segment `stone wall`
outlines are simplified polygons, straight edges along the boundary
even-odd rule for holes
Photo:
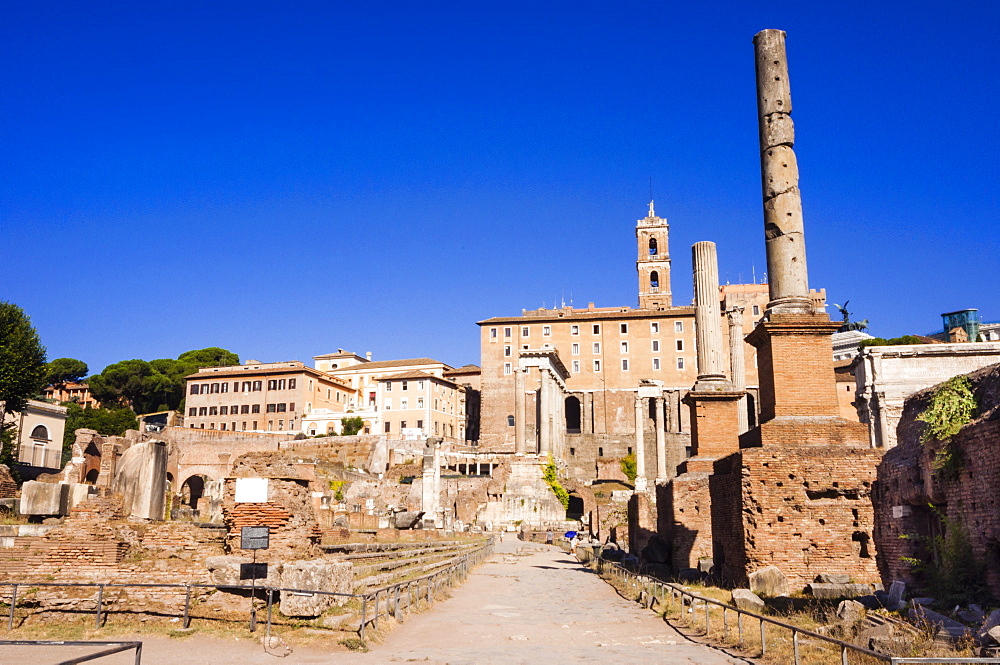
[[[715,563],[727,583],[745,585],[748,573],[770,565],[778,566],[794,586],[803,587],[821,573],[849,573],[855,582],[872,583],[879,580],[872,534],[874,518],[870,495],[881,452],[873,449],[835,446],[787,445],[745,449],[717,462],[711,486]]]
[[[949,528],[962,528],[968,536],[973,555],[985,566],[985,586],[994,597],[1000,598],[1000,454],[1000,364],[968,374],[978,406],[975,419],[953,438],[952,444],[959,453],[961,461],[954,477],[935,469],[934,458],[941,445],[937,443],[921,444],[920,437],[925,424],[915,419],[928,405],[934,388],[922,390],[907,399],[897,431],[897,445],[886,453],[878,469],[878,478],[873,496],[875,508],[875,538],[878,549],[878,564],[884,583],[899,579],[919,586],[923,583],[916,568],[906,560],[934,561],[928,545],[932,538],[946,536]]]
[[[669,542],[671,547],[671,564],[675,572],[687,568],[696,568],[700,559],[713,557],[712,534],[712,518],[710,488],[710,472],[689,472],[672,479],[668,484],[657,484],[657,532]]]

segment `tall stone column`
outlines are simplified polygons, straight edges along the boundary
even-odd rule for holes
[[[696,342],[698,376],[696,386],[706,383],[717,383],[725,381],[722,350],[717,257],[715,243],[706,241],[696,243],[692,246],[695,308]]]
[[[731,382],[735,390],[742,391],[746,389],[743,329],[743,307],[734,307],[726,311],[729,330],[730,362],[730,372]],[[740,399],[738,406],[739,410],[738,415],[739,431],[740,435],[748,429],[748,416],[746,406],[746,400],[745,396]]]
[[[522,456],[526,451],[526,441],[525,402],[526,398],[525,391],[525,372],[522,368],[518,367],[515,374],[515,403],[514,408],[515,430],[515,453]]]
[[[813,308],[809,295],[803,220],[797,163],[794,151],[794,126],[790,116],[792,109],[784,31],[769,29],[757,33],[754,38],[762,184],[769,294],[768,312],[812,313]]]
[[[656,481],[663,481],[667,479],[667,465],[666,454],[665,431],[667,421],[665,417],[665,402],[664,397],[660,396],[655,398],[656,420],[656,462],[657,466],[656,477]]]
[[[586,434],[592,433],[592,418],[591,414],[593,406],[593,397],[591,393],[583,392],[585,393],[581,393],[581,433]]]
[[[645,418],[645,399],[641,397],[637,394],[635,398],[635,447],[636,467],[635,492],[645,492],[648,488],[648,481],[646,477],[645,464],[644,428]]]
[[[550,375],[545,371],[540,369],[540,403],[538,428],[539,432],[539,454],[544,455],[548,453],[551,449],[551,397],[552,389]]]

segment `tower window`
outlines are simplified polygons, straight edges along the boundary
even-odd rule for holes
[[[675,332],[680,333],[684,332],[684,322],[682,321],[675,321],[674,324]]]
[[[579,325],[572,325],[571,328],[571,335],[579,335]]]
[[[651,288],[659,288],[659,276],[658,271],[653,270],[650,274],[650,284]]]
[[[543,336],[550,336],[551,334],[551,327],[549,326],[543,326],[542,330]]]
[[[658,255],[658,249],[657,242],[656,238],[650,238],[648,245],[649,255]]]
[[[656,334],[660,333],[659,322],[651,322],[650,325],[651,333]]]
[[[600,324],[593,324],[592,329],[593,334],[597,335],[600,334]]]
[[[515,417],[512,415],[508,415],[507,418],[507,426],[510,427],[514,427],[515,425]]]
[[[621,323],[620,326],[620,333],[623,334],[627,334],[628,332],[628,324],[626,323]]]

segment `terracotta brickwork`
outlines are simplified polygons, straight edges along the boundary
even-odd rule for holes
[[[675,571],[697,567],[699,559],[713,557],[711,500],[710,491],[710,472],[688,472],[671,480],[667,485],[657,485],[658,532],[666,536],[671,548],[671,565]]]
[[[770,565],[778,566],[793,584],[800,587],[814,580],[818,573],[849,573],[856,582],[878,582],[872,533],[874,518],[870,496],[881,451],[869,448],[799,446],[785,445],[744,450],[718,462],[711,495],[720,502],[713,510],[718,516],[714,529],[715,563],[726,581],[733,584],[746,584],[748,573]]]
[[[975,420],[951,440],[962,461],[956,475],[950,478],[934,468],[934,459],[941,443],[922,444],[919,440],[925,424],[915,419],[927,407],[934,388],[919,391],[907,399],[897,431],[897,445],[886,453],[878,469],[878,480],[873,497],[875,509],[875,539],[878,546],[878,564],[885,584],[898,579],[919,586],[923,581],[910,561],[934,562],[928,545],[934,537],[946,536],[949,528],[962,528],[967,535],[974,556],[985,565],[984,585],[995,598],[1000,597],[1000,475],[1000,365],[994,365],[969,374],[978,407]]]
[[[322,535],[314,513],[313,503],[309,489],[309,481],[299,478],[278,478],[270,477],[267,490],[268,501],[260,503],[235,503],[236,478],[226,479],[223,505],[224,521],[227,528],[226,541],[227,552],[240,552],[241,530],[243,526],[268,526],[270,543],[261,560],[278,560],[296,558],[311,558],[318,554],[316,548]]]

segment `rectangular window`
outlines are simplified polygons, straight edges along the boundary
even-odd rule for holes
[[[288,409],[290,412],[294,412],[295,408],[295,404],[294,402],[290,402],[288,405]]]
[[[221,423],[220,426],[220,428],[222,431],[226,431],[227,427],[226,423]]]
[[[230,408],[230,414],[235,415],[239,413],[239,406],[237,405],[232,405]]]
[[[423,391],[425,387],[424,382],[424,381],[420,380],[422,381],[418,381],[418,389],[419,391]]]
[[[251,391],[251,382],[245,380],[242,384],[242,392],[246,393]]]
[[[675,341],[676,346],[676,350],[679,351],[683,351],[684,349],[684,341],[683,339],[679,339]]]
[[[629,352],[628,342],[621,342],[620,347],[621,345],[621,353],[626,354]]]
[[[240,408],[240,413],[243,414],[248,414],[249,412],[249,405],[242,405]]]
[[[196,416],[197,414],[197,408],[192,406],[189,410],[188,415],[191,416]]]
[[[435,434],[438,434],[439,432],[439,422],[435,421],[434,424],[434,428]]]
[[[676,361],[676,365],[678,370],[682,370],[685,368],[684,359],[685,358],[677,358]]]
[[[572,360],[572,370],[575,374],[580,372],[580,363],[578,360],[574,360],[573,362]]]
[[[497,336],[497,328],[490,328],[490,336],[491,340],[496,340]]]
[[[284,422],[283,420],[279,420],[278,423],[278,431],[282,431],[284,428]]]
[[[573,343],[571,346],[571,355],[579,355],[580,351],[580,345],[577,343]]]
[[[598,342],[594,342],[593,345],[593,353],[596,354],[600,354],[601,350],[600,349],[600,343]]]
[[[622,362],[622,370],[624,371],[628,371],[629,369],[629,363],[628,359],[622,359],[621,364]]]
[[[408,382],[404,379],[401,383],[401,390],[406,391],[408,390]]]
[[[407,428],[407,421],[403,420],[404,421],[400,421],[400,430],[402,430]]]
[[[508,345],[504,347],[504,356],[509,358],[512,354],[512,347]]]
[[[384,432],[386,433],[390,433],[391,429],[391,423],[387,420],[384,424]]]
[[[526,327],[522,327],[521,332],[522,336],[524,337],[528,337],[530,333],[530,328],[525,326]]]
[[[219,393],[220,388],[218,383],[212,383],[210,392],[213,393]]]
[[[272,413],[276,412],[276,404],[272,403],[266,405],[266,412],[268,413]]]
[[[199,388],[198,384],[192,384],[190,387],[190,394],[195,395],[195,394],[199,394]]]
[[[650,329],[652,334],[657,334],[661,331],[660,330],[659,322],[651,322],[650,325]]]
[[[203,394],[208,394],[210,386],[206,383],[207,384],[201,384],[201,388],[200,393]]]
[[[385,391],[389,393],[392,389],[392,382],[390,381],[386,381],[385,384]]]
[[[276,407],[277,412],[286,412],[286,404],[284,403],[279,403],[276,405],[277,409]]]
[[[422,397],[417,399],[417,408],[420,409],[424,408],[425,403],[423,398]]]
[[[760,309],[759,305],[753,305],[752,308],[752,312],[753,316],[759,316],[760,314]]]
[[[601,370],[601,364],[600,360],[595,360],[593,361],[594,371],[596,372],[600,372]]]
[[[422,419],[418,419],[416,422],[416,427],[419,429],[423,429],[423,421]]]
[[[551,327],[549,326],[543,326],[542,331],[543,336],[550,336],[551,334]]]
[[[684,322],[682,321],[675,321],[674,324],[674,328],[675,332],[680,333],[684,332]]]
[[[512,364],[508,362],[509,363],[504,363],[503,371],[504,375],[508,375],[512,374]]]
[[[221,384],[221,393],[228,393],[229,387],[229,386],[228,382],[226,382]]]
[[[510,327],[505,327],[504,330],[504,338],[508,338],[512,337],[512,328]]]
[[[628,324],[626,323],[621,323],[620,326],[620,333],[623,334],[627,334],[628,332]]]
[[[571,328],[571,335],[579,335],[579,325],[572,325]]]
[[[260,404],[253,404],[251,408],[251,413],[260,413]],[[256,425],[255,424],[254,429],[256,429]]]
[[[386,398],[384,401],[384,409],[387,410],[391,410],[392,406],[392,402],[391,398]]]
[[[209,409],[208,415],[212,416],[217,415],[218,415],[218,407],[214,406],[210,406]]]
[[[288,388],[291,389],[295,389],[296,387],[296,378],[292,378],[288,380]]]
[[[233,383],[233,392],[235,393],[239,392],[240,383],[241,382],[237,381]]]
[[[257,430],[258,428],[258,421],[252,421],[252,428],[253,430]]]
[[[247,427],[247,423],[248,422],[244,421],[240,424],[242,424],[242,431],[246,431]]]
[[[221,406],[219,409],[219,415],[228,415],[228,407],[226,406]]]
[[[262,389],[262,381],[253,381],[252,386],[252,391],[261,391]]]
[[[278,390],[284,390],[286,386],[286,380],[281,378],[278,382]]]
[[[408,400],[406,399],[402,399],[400,405],[400,410],[404,410],[408,409]]]
[[[276,390],[277,388],[277,380],[268,380],[267,388],[269,391],[272,390]]]
[[[655,370],[659,370],[660,368],[660,359],[658,358],[653,358],[652,361],[652,369]]]
[[[652,343],[652,351],[654,352],[658,352],[660,347],[659,348],[659,344],[660,344],[658,340],[653,340]]]

